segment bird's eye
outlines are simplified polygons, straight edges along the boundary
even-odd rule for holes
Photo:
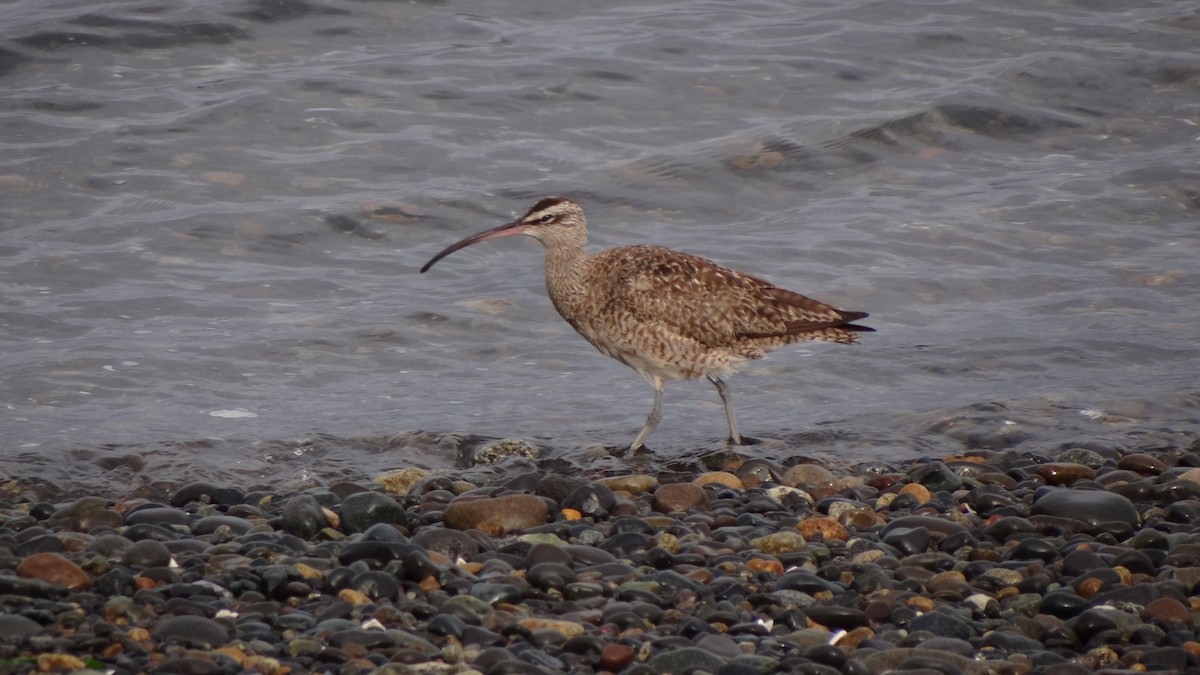
[[[538,223],[546,224],[554,220],[554,215],[550,214],[545,214],[538,219]]]

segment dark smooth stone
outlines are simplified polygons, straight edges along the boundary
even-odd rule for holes
[[[149,539],[144,539],[134,543],[127,548],[121,559],[124,564],[142,568],[151,567],[164,567],[170,564],[172,555],[167,546],[160,541]]]
[[[713,595],[713,599],[717,601],[730,600],[739,601],[747,596],[750,592],[745,583],[740,578],[734,577],[718,577],[709,584],[709,589]]]
[[[218,675],[223,672],[221,666],[217,661],[196,657],[180,656],[163,660],[155,665],[155,672],[170,673],[174,675]]]
[[[348,565],[358,561],[365,561],[375,566],[382,566],[394,560],[401,560],[414,550],[413,545],[393,542],[373,541],[361,541],[346,546],[338,557],[339,561],[344,565]]]
[[[893,579],[883,570],[877,567],[872,566],[854,575],[849,588],[862,595],[866,596],[877,591],[890,589],[894,587]]]
[[[186,615],[169,618],[157,624],[152,631],[154,638],[162,642],[171,641],[201,649],[209,649],[225,645],[229,640],[228,630],[221,624],[211,619],[202,616]]]
[[[615,555],[627,557],[639,552],[645,551],[649,546],[650,539],[648,535],[636,532],[624,532],[610,537],[601,544],[600,548]]]
[[[133,510],[125,515],[124,519],[125,525],[133,525],[141,523],[148,523],[156,525],[181,525],[188,526],[193,516],[182,509],[160,505],[150,508],[141,508]]]
[[[1073,631],[1081,643],[1087,643],[1099,633],[1116,629],[1117,625],[1109,613],[1101,610],[1090,609],[1083,612],[1066,624],[1069,629]]]
[[[1194,500],[1186,500],[1172,503],[1166,507],[1167,512],[1166,515],[1167,520],[1174,523],[1182,523],[1189,524],[1200,520],[1200,501]]]
[[[593,546],[586,546],[575,544],[560,547],[563,551],[569,554],[576,565],[590,566],[616,562],[617,558],[612,554],[597,547]],[[532,555],[536,545],[529,550],[529,555]],[[528,562],[533,565],[533,559]]]
[[[1043,495],[1034,502],[1031,513],[1035,515],[1041,514],[1082,520],[1093,527],[1110,522],[1122,522],[1131,527],[1137,527],[1139,520],[1138,512],[1129,499],[1120,495],[1104,491],[1090,490],[1057,489]]]
[[[922,528],[931,532],[947,536],[968,531],[963,525],[945,518],[920,515],[912,515],[895,518],[882,529],[881,536],[885,536],[897,529],[905,529]]]
[[[124,567],[115,567],[94,580],[93,589],[97,594],[106,597],[120,596],[131,594],[135,583],[135,576],[133,571]]]
[[[717,671],[717,675],[761,675],[762,669],[750,664],[740,663],[728,663],[723,666]],[[818,664],[807,664],[815,667],[813,670],[809,670],[802,666],[798,669],[791,671],[799,675],[838,675],[838,670]]]
[[[1045,595],[1040,606],[1041,612],[1065,619],[1077,616],[1087,607],[1088,601],[1072,592],[1063,590],[1056,590]]]
[[[1077,549],[1067,554],[1063,559],[1063,574],[1070,576],[1078,576],[1094,570],[1110,568],[1101,556],[1092,551]]]
[[[1090,604],[1094,606],[1109,605],[1120,606],[1124,603],[1145,606],[1162,597],[1162,593],[1156,585],[1149,583],[1141,583],[1130,587],[1119,587],[1103,591],[1093,596],[1089,600]]]
[[[1200,499],[1200,483],[1190,480],[1177,478],[1166,482],[1155,485],[1153,491],[1154,499],[1159,502],[1168,503],[1179,501]]]
[[[490,605],[501,603],[518,604],[522,598],[522,591],[512,584],[483,582],[472,584],[470,591],[470,595]]]
[[[1148,554],[1142,551],[1134,550],[1128,550],[1118,555],[1113,560],[1112,564],[1115,566],[1122,566],[1134,573],[1153,575],[1157,574],[1157,565],[1153,562]]]
[[[526,554],[526,563],[530,568],[540,563],[555,563],[570,567],[574,565],[575,561],[569,552],[558,546],[546,543],[539,543],[533,545]]]
[[[372,570],[356,575],[351,586],[373,599],[387,599],[394,602],[399,599],[402,590],[399,583],[393,575],[379,570]]]
[[[610,511],[617,501],[616,496],[611,489],[601,483],[592,483],[577,487],[559,501],[562,508],[574,509],[586,515],[594,515]]]
[[[908,625],[909,631],[927,631],[935,635],[965,641],[973,637],[974,630],[970,622],[964,619],[945,611],[931,611],[920,615],[911,620]]]
[[[1090,571],[1077,577],[1071,582],[1070,586],[1078,593],[1081,587],[1090,580],[1096,580],[1091,583],[1099,582],[1101,590],[1110,588],[1114,585],[1120,583],[1121,577],[1119,573],[1112,569],[1103,568]]]
[[[959,533],[948,535],[938,543],[938,550],[944,552],[953,553],[965,547],[976,547],[979,542],[978,538],[972,533],[968,531],[964,531]]]
[[[1034,533],[1038,530],[1031,521],[1024,517],[1012,516],[1006,516],[983,528],[982,535],[999,543],[1004,543],[1016,533]]]
[[[1196,667],[1198,660],[1182,647],[1167,646],[1163,647],[1152,648],[1143,653],[1140,662],[1149,666],[1157,666],[1164,670],[1180,672]]]
[[[554,675],[562,671],[549,669],[541,666],[535,665],[524,660],[516,659],[511,659],[498,662],[487,670],[485,675]]]
[[[951,637],[936,636],[922,641],[916,646],[921,649],[927,649],[952,653],[962,656],[972,657],[975,653],[975,647],[969,642],[963,639]]]
[[[336,648],[344,648],[348,645],[359,645],[368,649],[374,649],[391,647],[395,645],[395,640],[385,632],[376,630],[367,630],[357,629],[334,632],[328,637],[328,643]]]
[[[157,541],[166,542],[182,538],[184,535],[162,526],[145,523],[128,526],[123,533],[124,536],[132,541],[139,541],[145,539],[152,539]]]
[[[56,584],[35,579],[27,579],[5,575],[0,575],[0,595],[7,594],[34,598],[51,599],[69,594],[69,589]]]
[[[805,571],[797,571],[784,574],[777,579],[772,586],[773,590],[794,590],[806,593],[810,595],[825,591],[838,593],[844,590],[840,585],[821,578],[811,572]]]
[[[66,550],[63,542],[59,537],[48,533],[43,535],[32,537],[20,543],[12,549],[12,552],[19,557],[27,557],[37,553],[60,553]]]
[[[220,486],[206,482],[200,481],[187,484],[177,490],[170,500],[172,506],[181,507],[191,502],[197,502],[227,506],[244,503],[245,494],[241,491],[227,486]]]
[[[119,558],[133,543],[131,540],[123,536],[115,534],[103,534],[95,537],[86,549],[90,552],[108,558]]]
[[[99,527],[106,527],[117,528],[124,525],[124,518],[112,508],[107,500],[97,497],[90,496],[81,498],[56,511],[45,521],[50,528],[63,529],[79,532],[87,532]]]
[[[463,630],[461,640],[464,645],[480,646],[484,645],[491,646],[502,646],[507,643],[507,638],[500,634],[479,626],[466,626]]]
[[[426,631],[434,635],[441,636],[453,636],[457,638],[461,638],[468,624],[463,619],[456,615],[447,613],[440,613],[432,618],[426,626]]]
[[[360,492],[347,496],[341,503],[340,512],[343,529],[348,532],[364,532],[373,525],[380,523],[399,524],[403,525],[408,521],[407,513],[401,504],[389,496],[378,492]]]
[[[565,564],[554,562],[542,562],[534,565],[527,570],[526,578],[533,586],[543,590],[556,589],[562,590],[567,585],[576,581],[576,574],[572,568]]]
[[[708,651],[697,647],[685,647],[656,654],[647,660],[646,664],[653,672],[662,673],[682,673],[700,670],[706,670],[710,672],[717,672],[726,664],[727,660]]]
[[[439,575],[443,570],[438,564],[434,562],[424,550],[414,549],[404,556],[401,566],[404,579],[412,581],[421,581],[429,577]]]
[[[0,614],[0,643],[16,643],[29,636],[34,635],[42,630],[41,624],[24,616],[13,614]]]
[[[979,646],[999,649],[1011,653],[1028,652],[1042,649],[1042,644],[1036,640],[1011,630],[997,630],[984,633]]]
[[[614,535],[633,532],[649,536],[655,534],[655,528],[642,518],[630,517],[620,517],[611,522],[611,533]]]
[[[963,480],[941,461],[934,461],[914,466],[909,470],[908,475],[911,481],[919,483],[923,485],[933,492],[959,490],[963,485]]]
[[[847,657],[845,652],[835,646],[826,644],[821,644],[810,647],[804,650],[803,654],[807,658],[817,663],[835,668],[840,669],[847,663]]]
[[[393,522],[377,522],[363,529],[361,541],[374,541],[403,544],[409,542],[408,538],[394,526]]]
[[[322,508],[316,497],[310,494],[300,494],[289,499],[284,507],[281,518],[282,527],[286,531],[303,538],[311,538],[328,525],[328,520]]]
[[[1057,560],[1060,556],[1058,548],[1052,542],[1040,537],[1031,537],[1021,541],[1008,552],[1007,560],[1040,560],[1047,563]]]
[[[894,547],[906,556],[926,551],[932,539],[928,529],[921,527],[897,528],[883,534],[882,542]]]
[[[807,607],[802,611],[812,620],[827,627],[849,629],[867,625],[867,619],[864,611],[856,608],[828,605]]]
[[[443,528],[423,528],[412,537],[411,542],[427,551],[440,553],[451,560],[455,560],[460,558],[471,559],[479,552],[480,548],[479,544],[475,539],[465,532]]]
[[[1135,549],[1148,549],[1169,550],[1171,547],[1166,535],[1156,530],[1150,529],[1142,529],[1128,541],[1127,544]]]

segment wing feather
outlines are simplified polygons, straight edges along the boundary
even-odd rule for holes
[[[767,348],[805,339],[845,342],[856,342],[855,332],[870,329],[847,324],[867,315],[859,312],[847,312],[776,286],[759,278],[722,267],[704,258],[653,246],[631,246],[609,250],[599,254],[595,270],[605,277],[601,285],[609,289],[603,312],[641,322],[654,322],[673,332],[712,348],[740,350],[750,346]]]

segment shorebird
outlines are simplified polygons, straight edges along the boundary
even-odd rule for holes
[[[547,196],[536,203],[520,218],[461,240],[438,253],[421,268],[421,274],[453,252],[483,241],[524,234],[539,240],[545,248],[545,277],[549,297],[560,315],[596,349],[639,372],[656,389],[652,410],[628,450],[629,457],[638,451],[662,418],[661,405],[665,381],[705,377],[714,384],[723,402],[732,444],[741,445],[746,441],[738,431],[731,393],[725,379],[741,366],[787,344],[806,340],[850,344],[858,341],[858,332],[871,332],[875,329],[853,323],[868,316],[865,312],[844,311],[774,285],[759,278],[725,268],[704,258],[652,245],[623,246],[594,254],[587,253],[587,223],[583,209],[571,199]]]

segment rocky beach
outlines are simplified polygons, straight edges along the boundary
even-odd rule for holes
[[[836,466],[800,461],[790,466],[718,452],[693,469],[605,476],[564,475],[540,469],[520,442],[506,442],[479,456],[495,462],[451,471],[404,468],[362,481],[336,483],[283,494],[201,482],[181,485],[159,498],[82,495],[56,501],[12,494],[0,506],[0,671],[11,673],[444,673],[811,674],[1181,672],[1200,668],[1200,535],[1200,445],[1132,451],[1100,445],[1067,448],[1053,457],[1009,450],[889,463],[883,460]]]

